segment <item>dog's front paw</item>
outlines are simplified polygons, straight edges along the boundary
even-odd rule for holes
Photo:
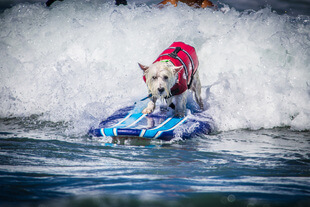
[[[143,109],[142,112],[144,114],[149,114],[153,112],[153,109],[146,107],[148,108]]]
[[[155,104],[156,100],[154,102],[152,101],[149,102],[146,108],[142,110],[142,113],[145,114],[149,114],[153,112],[155,108]]]

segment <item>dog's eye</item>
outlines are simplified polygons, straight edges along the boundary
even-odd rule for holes
[[[163,76],[164,80],[168,80],[168,76],[164,76],[164,78]]]
[[[152,76],[152,79],[155,80],[158,78],[156,76]]]

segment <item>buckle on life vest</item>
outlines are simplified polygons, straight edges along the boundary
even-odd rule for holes
[[[175,59],[179,56],[176,54],[179,54],[177,53],[181,51],[181,47],[176,47],[174,51],[171,53],[167,55]]]

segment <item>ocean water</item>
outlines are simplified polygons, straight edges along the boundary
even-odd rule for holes
[[[194,9],[182,4],[177,7],[167,7],[160,9],[154,6],[154,1],[131,3],[127,6],[116,7],[111,1],[90,0],[74,0],[55,3],[52,7],[46,9],[42,3],[18,3],[0,13],[0,204],[4,206],[310,206],[310,16],[304,15],[280,14],[268,6],[253,10],[241,10],[224,3],[218,3],[218,9]],[[175,41],[182,41],[192,45],[196,48],[200,64],[199,71],[203,89],[203,98],[206,109],[203,113],[214,120],[214,133],[198,135],[189,140],[175,139],[169,142],[89,137],[87,133],[90,127],[96,126],[118,109],[128,106],[147,95],[147,90],[137,63],[149,64],[168,46]]]

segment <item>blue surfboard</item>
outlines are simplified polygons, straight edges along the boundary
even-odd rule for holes
[[[105,120],[101,122],[97,128],[93,128],[88,131],[91,136],[102,137],[127,137],[134,138],[157,139],[168,141],[172,139],[177,136],[183,139],[187,139],[192,137],[195,135],[203,133],[204,134],[209,134],[212,130],[212,120],[201,113],[192,114],[188,116],[182,117],[175,117],[165,112],[160,112],[149,114],[137,113],[137,110],[134,110],[134,106],[128,107],[119,110]]]

